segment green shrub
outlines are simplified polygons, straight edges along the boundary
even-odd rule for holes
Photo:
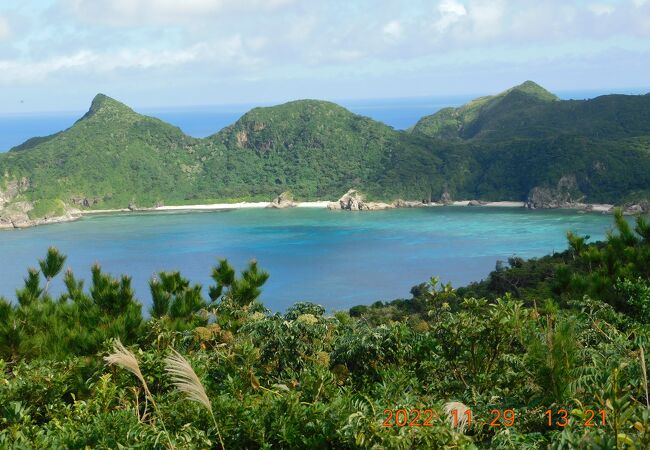
[[[64,202],[58,199],[42,199],[34,202],[34,206],[28,213],[29,219],[35,219],[51,217],[63,216],[65,213],[65,206]]]

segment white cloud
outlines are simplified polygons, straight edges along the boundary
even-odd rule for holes
[[[589,10],[593,13],[598,16],[609,15],[615,12],[616,8],[610,4],[599,3],[595,3],[597,4],[592,4],[588,6]]]
[[[0,41],[1,41],[9,37],[11,32],[9,22],[6,18],[0,16]]]
[[[288,39],[298,41],[303,41],[309,37],[311,33],[315,30],[318,21],[315,17],[311,16],[304,16],[297,19],[292,20],[289,26],[286,31],[286,35]]]
[[[458,32],[461,39],[466,40],[480,41],[487,38],[491,38],[502,34],[505,30],[503,22],[506,15],[506,3],[502,0],[475,0],[468,4],[467,9],[467,20],[462,23],[465,27],[455,30]]]
[[[296,0],[67,0],[68,8],[79,18],[90,23],[102,23],[113,26],[136,26],[184,23],[190,20],[200,20],[219,15],[242,12],[265,12],[277,10],[289,5]]]
[[[331,84],[342,83],[343,77],[362,79],[370,74],[377,79],[395,77],[400,73],[423,73],[427,70],[454,66],[459,72],[472,65],[493,64],[505,73],[517,66],[535,61],[551,62],[576,61],[607,51],[628,51],[638,56],[640,66],[647,67],[643,59],[650,51],[650,0],[524,0],[435,0],[400,2],[393,0],[338,0],[325,2],[310,0],[50,0],[51,7],[43,8],[40,14],[17,9],[0,13],[0,83],[22,85],[38,90],[48,82],[74,85],[81,79],[90,86],[99,83],[127,86],[135,79],[156,80],[161,89],[187,83],[193,86],[216,79],[221,83],[244,86],[246,80],[256,80],[273,92],[280,80],[300,80],[308,86],[318,80]],[[26,4],[35,4],[42,0],[21,0]],[[535,79],[534,73],[521,77]]]
[[[440,32],[446,31],[450,26],[459,21],[462,17],[467,15],[467,11],[464,5],[455,0],[443,0],[438,6],[439,19],[434,23],[434,28]]]
[[[217,66],[226,67],[231,71],[247,67],[252,68],[258,65],[261,60],[248,54],[247,49],[250,45],[239,35],[211,43],[199,43],[183,49],[160,51],[124,48],[112,51],[100,52],[89,50],[82,50],[66,55],[59,55],[38,61],[0,60],[0,82],[19,82],[43,80],[58,72],[78,72],[100,74],[104,74],[123,69],[143,70],[170,67],[176,67],[199,62],[215,64]],[[257,46],[261,44],[253,41],[252,46]]]
[[[474,43],[486,44],[485,39],[496,37],[508,32],[504,22],[508,14],[513,12],[514,8],[502,0],[471,0],[461,3],[456,0],[445,0],[438,4],[438,18],[434,24],[434,28],[438,33],[438,40],[448,45]]]
[[[401,23],[397,20],[392,20],[385,25],[382,30],[385,35],[390,38],[397,39],[401,37],[402,33],[402,28]]]
[[[445,0],[440,3],[438,8],[441,13],[461,16],[466,14],[466,10],[464,5],[454,0]]]

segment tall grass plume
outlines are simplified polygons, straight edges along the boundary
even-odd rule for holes
[[[117,366],[132,373],[138,378],[142,385],[146,396],[152,404],[156,412],[171,447],[171,448],[175,448],[166,429],[159,410],[154,398],[150,391],[148,386],[140,369],[139,364],[134,354],[123,345],[118,338],[113,345],[113,352],[104,358],[107,364]]]
[[[464,433],[469,424],[468,420],[469,416],[466,412],[470,410],[466,405],[460,402],[453,401],[445,403],[443,408],[446,415],[447,414],[450,425],[452,428],[456,428],[459,433]],[[456,410],[456,414],[452,413]]]
[[[212,418],[222,449],[225,448],[222,437],[213,412],[212,405],[203,385],[190,364],[180,353],[172,348],[172,354],[165,358],[165,370],[171,377],[173,383],[178,391],[185,395],[188,400],[193,401],[200,404],[206,408]]]

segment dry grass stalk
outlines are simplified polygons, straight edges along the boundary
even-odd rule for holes
[[[172,349],[172,355],[165,358],[166,366],[166,371],[171,375],[172,381],[178,390],[186,395],[189,400],[199,403],[212,412],[212,406],[210,401],[200,380],[187,360],[176,351]]]
[[[138,362],[133,353],[124,346],[118,338],[114,344],[113,351],[114,352],[103,358],[110,365],[116,365],[134,374],[141,382],[148,393],[148,388],[140,369]]]
[[[172,348],[172,355],[165,358],[166,367],[165,370],[171,377],[173,383],[178,390],[185,395],[188,400],[196,402],[204,406],[211,415],[222,449],[225,448],[212,408],[211,402],[199,378],[188,361],[179,353]]]
[[[640,346],[640,360],[643,378],[644,379],[644,383],[646,399],[646,404],[647,408],[650,408],[650,398],[648,390],[648,379],[645,359],[644,350],[642,346]]]
[[[469,416],[466,412],[470,410],[467,406],[460,402],[453,401],[445,403],[444,408],[444,412],[447,414],[450,425],[453,428],[457,428],[458,432],[463,433],[466,429],[469,424],[468,422]]]
[[[120,367],[134,374],[140,381],[144,389],[146,396],[151,402],[159,418],[168,440],[172,449],[174,446],[167,431],[156,403],[141,372],[138,362],[134,354],[123,345],[119,339],[114,342],[113,352],[104,358],[107,364]]]

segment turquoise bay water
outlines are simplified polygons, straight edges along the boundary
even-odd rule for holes
[[[435,275],[457,287],[483,278],[494,268],[496,261],[515,255],[527,258],[564,250],[566,246],[565,232],[569,230],[591,236],[591,240],[603,239],[612,222],[611,216],[560,211],[529,211],[521,209],[446,207],[442,208],[406,209],[360,213],[308,209],[271,210],[263,209],[192,213],[149,213],[88,217],[75,222],[0,233],[0,294],[13,300],[15,288],[20,287],[28,266],[35,266],[49,245],[55,245],[69,257],[65,265],[87,281],[90,277],[90,266],[95,262],[114,275],[124,273],[133,276],[133,285],[140,302],[150,304],[148,281],[153,272],[179,270],[193,281],[208,286],[211,267],[219,257],[226,257],[240,270],[251,257],[272,274],[263,291],[262,300],[272,310],[283,310],[297,301],[314,301],[322,304],[330,310],[346,308],[358,304],[409,297],[409,288]],[[62,285],[59,281],[53,285],[54,291],[60,291]]]

